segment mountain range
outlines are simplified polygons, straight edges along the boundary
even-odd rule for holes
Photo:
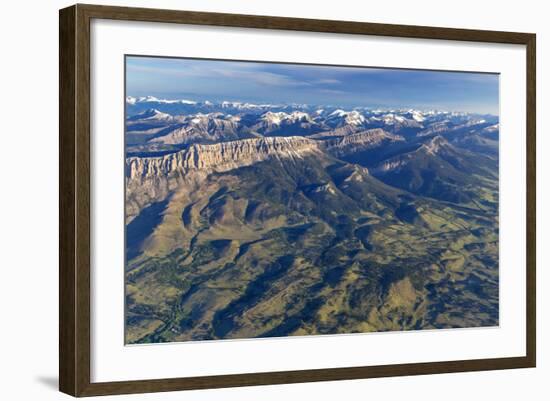
[[[498,152],[499,121],[497,116],[427,110],[344,109],[336,106],[280,105],[127,97],[126,102],[126,343],[140,343],[381,331],[490,326],[498,324]]]

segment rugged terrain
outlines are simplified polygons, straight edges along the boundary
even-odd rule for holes
[[[300,105],[258,105],[225,102],[218,104],[183,101],[164,101],[153,98],[128,98],[126,180],[126,318],[126,342],[137,343],[400,330],[490,326],[498,323],[498,117],[458,113],[410,110],[341,109]]]

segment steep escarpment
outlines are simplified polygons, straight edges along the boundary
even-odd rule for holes
[[[303,137],[270,137],[268,138],[254,138],[208,145],[195,144],[184,150],[159,157],[131,157],[126,160],[126,181],[127,221],[131,221],[143,207],[166,198],[172,190],[185,183],[197,182],[209,174],[216,172],[223,172],[246,166],[272,158],[283,159],[298,159],[312,154],[321,152],[317,142]]]
[[[251,164],[271,157],[286,158],[301,158],[304,154],[319,151],[316,142],[302,137],[272,137],[268,138],[257,138],[207,145],[192,145],[187,149],[160,157],[152,157],[148,158],[132,157],[127,159],[127,177],[130,181],[135,180],[142,180],[157,176],[165,176],[175,174],[182,174],[195,170],[221,172]]]
[[[387,143],[394,142],[404,141],[403,137],[389,133],[381,129],[372,129],[344,136],[337,139],[332,139],[325,141],[325,148],[332,154],[338,157],[347,154],[354,153],[377,147]]]

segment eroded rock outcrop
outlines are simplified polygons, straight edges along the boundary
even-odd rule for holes
[[[223,172],[246,166],[272,158],[285,159],[302,158],[311,154],[321,152],[317,142],[303,137],[270,137],[266,138],[254,138],[208,145],[195,144],[184,150],[159,157],[131,157],[126,160],[126,190],[127,222],[131,220],[143,207],[166,198],[171,192],[179,186],[199,181],[214,172]]]

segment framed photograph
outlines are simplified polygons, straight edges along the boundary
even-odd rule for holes
[[[85,396],[534,367],[536,359],[535,274],[535,34],[85,5],[76,5],[60,11],[60,390],[74,396]]]

